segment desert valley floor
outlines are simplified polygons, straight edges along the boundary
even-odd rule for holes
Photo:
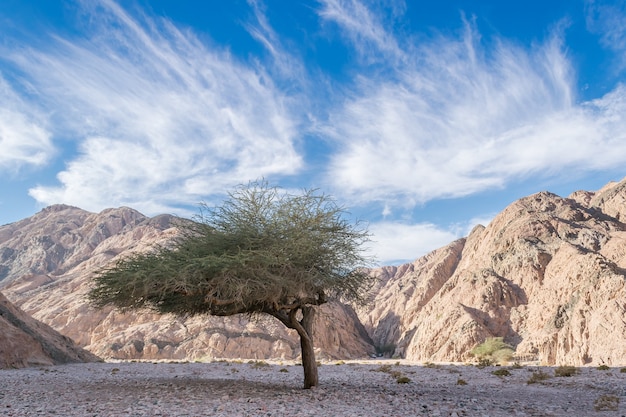
[[[93,363],[6,370],[0,370],[0,415],[9,417],[28,416],[316,416],[490,416],[626,416],[626,372],[619,368],[599,369],[595,367],[578,368],[578,373],[568,377],[555,377],[555,368],[530,366],[477,368],[469,365],[413,365],[389,360],[353,363],[334,362],[324,363],[319,367],[320,387],[309,390],[302,390],[302,368],[296,364],[236,361],[204,363],[157,363],[143,362]],[[496,376],[493,371],[509,370],[509,376]],[[405,376],[405,384],[396,381]],[[546,379],[538,378],[542,372]]]

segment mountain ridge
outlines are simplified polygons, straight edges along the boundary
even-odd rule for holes
[[[565,198],[544,190],[511,203],[486,226],[476,226],[470,234],[409,263],[372,269],[371,273],[379,277],[370,306],[355,308],[337,302],[320,308],[314,331],[319,355],[326,358],[356,358],[372,354],[374,350],[414,361],[469,361],[471,349],[489,337],[502,337],[516,348],[517,354],[545,364],[626,364],[626,288],[626,223],[626,180],[609,183],[597,191],[578,191]],[[54,205],[27,219],[0,227],[0,289],[20,307],[102,357],[125,359],[196,359],[204,357],[297,358],[299,351],[296,337],[270,318],[233,317],[229,318],[201,317],[186,319],[158,316],[149,312],[124,314],[108,309],[94,311],[83,299],[94,271],[128,252],[147,249],[152,245],[165,242],[177,235],[172,216],[165,215],[149,218],[126,206],[91,214],[73,206]]]

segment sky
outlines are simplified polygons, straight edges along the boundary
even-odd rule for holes
[[[244,0],[198,2],[174,0],[3,0],[0,6],[0,226],[28,217],[50,204],[64,203],[97,213],[105,208],[129,206],[149,216],[166,213],[189,217],[198,213],[199,203],[219,204],[235,186],[261,179],[290,191],[314,188],[334,197],[353,219],[366,222],[372,235],[370,250],[381,266],[408,262],[465,235],[477,224],[485,224],[516,199],[546,190],[565,197],[577,190],[595,190],[626,175],[626,1],[582,0],[520,1],[480,0],[401,1],[387,0]]]

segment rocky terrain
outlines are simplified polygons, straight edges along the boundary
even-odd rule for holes
[[[93,362],[101,360],[91,353],[76,346],[72,340],[60,334],[48,326],[34,319],[13,305],[0,293],[0,368],[19,368],[40,365],[50,365],[80,362]]]
[[[111,209],[95,214],[74,207],[59,205],[49,207],[32,217],[0,228],[0,289],[19,306],[34,317],[51,326],[90,351],[104,358],[129,359],[175,359],[232,358],[295,358],[301,353],[298,336],[272,317],[213,317],[205,316],[182,319],[174,316],[160,316],[147,312],[123,314],[111,309],[94,310],[86,303],[85,295],[90,287],[92,274],[100,268],[128,252],[146,250],[152,245],[165,242],[175,236],[174,217],[165,215],[149,218],[130,208]],[[320,307],[314,328],[319,358],[344,358],[365,357],[374,351],[368,336],[351,307],[336,302]]]
[[[359,358],[377,351],[416,362],[469,361],[471,349],[489,337],[499,336],[514,347],[519,358],[547,365],[626,365],[626,287],[626,181],[608,184],[597,192],[579,191],[565,198],[544,191],[513,202],[486,227],[478,226],[465,237],[408,264],[371,270],[380,278],[370,305],[355,312],[350,306],[336,303],[321,308],[314,329],[319,358]],[[94,311],[84,300],[93,272],[131,250],[145,250],[176,235],[175,219],[164,215],[150,219],[129,208],[110,209],[94,214],[69,206],[52,206],[29,218],[0,228],[0,289],[14,304],[103,358],[146,359],[268,358],[293,359],[300,353],[296,336],[270,317],[200,317],[184,319],[147,313],[122,314],[109,310]]]
[[[569,377],[555,377],[555,369],[530,367],[508,370],[509,375],[493,375],[504,368],[442,365],[428,367],[400,364],[390,361],[379,363],[329,363],[319,367],[320,386],[310,390],[302,390],[302,368],[293,364],[241,363],[106,363],[70,365],[20,370],[0,370],[3,387],[0,391],[0,414],[9,417],[36,416],[134,416],[138,417],[265,416],[281,417],[328,416],[368,416],[490,417],[625,416],[624,387],[626,375],[618,369],[600,370],[588,367]],[[400,375],[406,383],[398,383],[396,375]]]
[[[360,317],[377,345],[386,346],[395,354],[413,361],[465,361],[470,359],[470,350],[488,337],[499,336],[515,347],[518,356],[545,364],[602,364],[611,365],[626,364],[626,226],[620,219],[626,219],[626,181],[609,184],[597,192],[577,192],[565,199],[544,191],[516,201],[495,217],[487,227],[477,226],[469,236],[433,252],[411,264],[376,270],[383,280],[370,309],[360,312]]]

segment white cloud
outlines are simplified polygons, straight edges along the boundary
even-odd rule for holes
[[[587,28],[594,33],[600,34],[603,46],[621,53],[626,52],[626,1],[622,0],[618,1],[592,0],[586,0]],[[626,59],[622,59],[622,64],[626,64]]]
[[[399,64],[389,67],[383,78],[375,74],[360,77],[356,93],[333,113],[325,133],[335,138],[339,151],[333,156],[327,177],[341,193],[362,202],[378,201],[409,206],[440,198],[454,198],[504,186],[510,182],[537,176],[558,175],[568,171],[589,172],[598,169],[615,169],[626,163],[626,88],[619,86],[600,100],[576,103],[575,76],[558,34],[541,43],[526,48],[496,38],[486,47],[472,24],[466,22],[466,30],[461,38],[438,37],[414,46],[415,55]],[[354,31],[352,38],[358,44],[360,29],[345,24],[344,31]],[[336,22],[351,21],[355,16],[332,19]]]
[[[39,186],[29,191],[42,204],[64,202],[93,210],[123,204],[145,209],[147,214],[168,210],[179,204],[192,203],[237,184],[260,178],[294,174],[301,168],[303,161],[294,144],[297,126],[293,115],[296,104],[273,84],[272,78],[259,67],[236,61],[227,51],[209,47],[188,30],[180,29],[167,20],[153,20],[147,17],[133,18],[113,1],[93,2],[90,19],[95,28],[91,38],[81,41],[60,39],[45,49],[14,51],[10,58],[26,75],[44,99],[43,105],[51,112],[58,133],[79,140],[79,153],[58,176],[60,186]]]
[[[341,28],[343,33],[350,41],[362,58],[368,61],[377,61],[390,59],[394,60],[401,60],[405,55],[396,38],[385,29],[379,17],[358,0],[321,0],[322,7],[317,13],[326,21],[333,22]],[[395,8],[393,13],[398,13]]]
[[[455,230],[447,230],[430,223],[423,223],[413,224],[383,221],[369,225],[369,230],[372,235],[372,241],[368,246],[372,254],[376,254],[377,260],[381,265],[397,264],[411,262],[437,248],[442,247],[461,237]]]
[[[25,166],[41,166],[48,162],[54,152],[54,148],[51,141],[51,134],[47,128],[45,116],[39,113],[33,105],[22,101],[0,74],[0,171],[16,172]]]

